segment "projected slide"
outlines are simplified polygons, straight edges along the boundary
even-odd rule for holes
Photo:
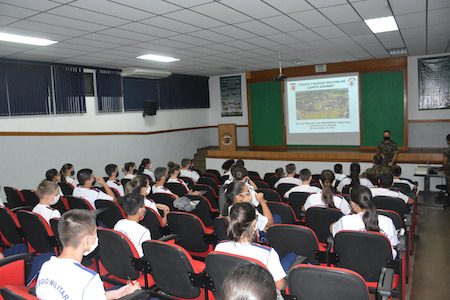
[[[288,133],[315,133],[338,132],[359,132],[359,97],[358,78],[356,74],[351,76],[347,76],[320,78],[288,81],[287,86],[288,126]]]

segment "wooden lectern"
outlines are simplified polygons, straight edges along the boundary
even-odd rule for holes
[[[222,151],[236,151],[237,147],[236,126],[236,124],[220,124],[218,125],[219,137],[219,149]]]

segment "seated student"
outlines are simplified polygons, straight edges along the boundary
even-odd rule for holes
[[[162,167],[157,167],[159,168],[156,168],[154,173],[155,175],[155,180],[156,178],[155,184],[151,187],[151,191],[155,194],[156,193],[164,193],[169,194],[173,196],[178,200],[179,196],[173,193],[168,189],[164,187],[164,185],[168,176],[168,172],[166,168]]]
[[[55,300],[78,299],[117,299],[131,293],[140,288],[139,283],[128,284],[116,290],[105,292],[102,282],[99,275],[93,271],[84,267],[81,263],[83,256],[88,254],[94,250],[98,245],[98,241],[96,223],[96,215],[90,210],[72,209],[63,214],[58,224],[58,230],[60,239],[63,245],[63,249],[60,257],[53,257],[42,266],[37,280],[36,289],[36,294],[39,299],[51,299]]]
[[[348,185],[349,186],[353,187],[357,185],[361,185],[365,186],[369,188],[369,189],[374,187],[371,181],[366,178],[361,178],[359,177],[360,169],[360,164],[357,162],[352,162],[350,166],[350,177],[347,177],[342,180],[341,181],[336,189],[340,192],[342,192],[343,187]]]
[[[380,154],[376,154],[373,158],[373,166],[364,171],[361,175],[361,177],[371,179],[377,180],[384,174],[389,174],[391,173],[390,168],[383,166],[382,167],[383,158]]]
[[[189,191],[190,190],[187,184],[182,180],[178,178],[178,177],[180,173],[180,169],[181,169],[180,165],[171,161],[169,161],[167,165],[168,165],[168,173],[170,177],[167,181],[167,183],[178,183],[184,185],[187,191]]]
[[[287,165],[286,164],[285,170],[286,168],[287,177],[280,178],[275,184],[274,187],[277,188],[279,184],[284,183],[295,184],[298,186],[302,185],[302,181],[300,179],[296,178],[295,177],[296,173],[296,169],[295,164],[291,163]]]
[[[290,190],[286,192],[284,196],[285,198],[289,198],[289,195],[293,192],[297,192],[316,193],[320,193],[322,190],[320,188],[313,186],[309,185],[312,179],[312,175],[310,170],[306,168],[302,169],[299,173],[302,184],[302,185],[291,188]]]
[[[336,208],[342,211],[343,214],[346,215],[350,214],[351,210],[350,206],[344,198],[333,194],[332,186],[334,186],[335,181],[334,177],[334,173],[330,170],[324,170],[321,174],[320,180],[319,180],[322,186],[322,191],[318,193],[311,194],[307,199],[305,203],[302,208],[302,211],[305,211],[311,207],[323,207]]]
[[[95,210],[95,200],[99,199],[108,200],[112,201],[117,202],[117,200],[114,194],[110,188],[106,183],[103,178],[104,177],[99,177],[95,178],[92,169],[83,169],[77,172],[77,176],[78,182],[79,180],[80,185],[75,188],[73,192],[73,196],[82,198],[88,201],[92,206]],[[101,191],[92,188],[96,181],[101,184],[105,188],[106,194]]]
[[[398,165],[394,165],[391,170],[392,172],[393,178],[393,182],[396,183],[402,183],[407,184],[410,188],[411,191],[416,190],[417,190],[417,186],[413,184],[409,181],[404,179],[400,179],[400,178],[402,171],[401,167]]]
[[[124,168],[122,170],[124,173],[125,174],[124,179],[131,179],[135,177],[137,172],[136,168],[136,164],[133,162],[128,162],[124,164]]]
[[[118,192],[120,197],[123,197],[125,194],[123,185],[117,180],[119,175],[118,166],[114,164],[109,164],[105,167],[105,171],[108,176],[108,179],[106,183],[110,188],[114,188]]]
[[[343,168],[342,164],[338,164],[340,163],[334,165],[334,172],[336,181],[341,181],[345,178],[347,177],[347,176],[343,174]]]
[[[259,218],[254,207],[247,201],[241,201],[244,203],[237,203],[233,205],[226,220],[228,240],[218,243],[214,250],[218,251],[247,257],[255,259],[267,266],[267,268],[272,275],[278,289],[282,289],[285,282],[285,278],[286,274],[282,266],[277,252],[273,249],[269,247],[252,243],[258,226]],[[246,188],[245,185],[237,183],[240,186]],[[234,188],[230,186],[237,182],[233,182],[229,187]]]
[[[58,185],[52,181],[44,180],[37,186],[36,193],[39,198],[40,202],[33,208],[32,212],[36,213],[40,215],[49,223],[51,218],[60,218],[61,216],[60,212],[49,206],[56,204],[60,197],[58,189]]]
[[[151,160],[147,158],[145,158],[142,160],[137,172],[138,175],[146,175],[150,177],[153,182],[155,182],[155,179],[154,172],[149,169],[152,167]]]
[[[70,184],[74,187],[75,187],[79,184],[77,180],[78,179],[76,179],[72,177],[75,173],[73,164],[67,163],[63,165],[60,171],[61,178],[61,182],[69,183]]]
[[[143,255],[142,242],[146,241],[151,239],[151,235],[149,230],[145,227],[139,224],[139,220],[144,217],[146,212],[144,202],[144,196],[140,194],[134,193],[127,194],[122,200],[121,204],[127,216],[127,218],[118,221],[114,226],[114,230],[121,232],[128,237],[135,247],[140,257],[144,256]]]
[[[371,231],[382,233],[389,239],[392,247],[393,258],[395,259],[396,255],[396,252],[394,248],[398,243],[397,232],[392,220],[389,217],[378,214],[375,206],[371,201],[372,197],[370,190],[364,186],[354,186],[351,191],[350,198],[350,202],[352,209],[355,214],[344,216],[336,222],[330,225],[330,232],[335,236],[337,232],[344,230]]]
[[[237,159],[239,160],[236,160],[235,164],[236,166],[245,167],[245,164],[243,160],[241,159]]]
[[[51,181],[55,183],[57,183],[61,180],[59,172],[55,169],[54,168],[52,169],[47,170],[45,174],[46,180]],[[58,191],[60,196],[64,196],[64,195],[60,187],[58,185]]]
[[[227,180],[228,179],[232,180],[231,181],[234,179],[230,178],[231,176],[232,178],[231,172],[231,168],[234,164],[236,162],[232,159],[228,159],[230,160],[225,161],[222,166],[222,169],[224,173],[223,177],[224,176],[228,176]]]
[[[153,210],[160,215],[163,223],[165,226],[167,223],[167,215],[170,211],[170,209],[166,204],[156,203],[152,200],[145,197],[151,192],[151,188],[148,179],[145,175],[138,175],[125,185],[125,191],[126,194],[134,193],[142,195],[144,198],[144,205],[149,208]],[[163,211],[163,215],[159,214],[159,210]]]
[[[413,204],[414,200],[410,197],[398,191],[394,191],[389,189],[393,186],[393,178],[392,174],[388,173],[390,174],[382,174],[380,178],[379,179],[379,187],[375,187],[370,189],[371,193],[372,193],[372,197],[383,196],[395,198],[399,198],[405,201],[405,203],[409,204]]]
[[[259,204],[259,200],[258,202],[256,195],[256,190],[258,189],[256,185],[248,176],[248,172],[246,168],[241,166],[235,166],[237,165],[233,166],[231,170],[232,174],[232,178],[235,180],[229,180],[225,181],[223,185],[228,185],[232,182],[234,181],[238,181],[242,182],[246,184],[252,197],[252,202],[251,202],[256,208]]]
[[[181,166],[182,168],[179,176],[185,177],[189,177],[190,178],[196,183],[200,177],[198,173],[195,171],[191,170],[192,164],[192,160],[188,158],[184,158],[181,162]]]

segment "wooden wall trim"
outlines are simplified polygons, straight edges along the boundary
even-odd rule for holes
[[[450,119],[436,119],[432,120],[408,120],[408,123],[443,123],[450,122]]]

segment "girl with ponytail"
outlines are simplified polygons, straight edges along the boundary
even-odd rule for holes
[[[124,179],[133,179],[136,175],[137,171],[136,170],[136,164],[133,162],[128,162],[124,164],[124,168],[122,170],[124,173],[125,174]]]
[[[394,225],[391,219],[388,217],[378,214],[375,206],[372,202],[372,195],[370,190],[364,186],[361,185],[352,187],[350,197],[350,203],[355,214],[341,217],[342,218],[330,226],[330,232],[332,232],[333,236],[338,232],[342,230],[347,230],[368,231],[379,232],[385,235],[390,241],[392,247],[396,246],[398,244],[397,233]],[[392,248],[394,258],[396,257],[396,251]]]
[[[339,184],[337,188],[338,192],[342,192],[343,188],[346,186],[354,187],[358,185],[362,185],[368,187],[369,189],[374,187],[370,180],[366,178],[360,178],[359,175],[361,170],[360,168],[360,164],[357,162],[352,162],[350,166],[350,176],[343,179]]]
[[[275,282],[276,287],[281,290],[285,282],[285,278],[286,274],[282,266],[277,252],[273,249],[269,247],[252,243],[255,235],[260,217],[254,207],[247,201],[242,201],[233,205],[226,220],[228,241],[220,242],[213,250],[228,253],[243,256],[255,259],[265,265],[271,274]],[[248,188],[242,182],[232,182],[229,188],[233,193],[240,192],[236,195],[243,194],[242,197],[249,197],[243,192],[242,188],[246,189],[248,194]]]
[[[321,176],[319,180],[322,186],[322,192],[311,194],[307,199],[305,203],[302,208],[303,211],[305,211],[311,207],[321,207],[336,208],[342,211],[343,214],[346,215],[350,214],[351,209],[348,203],[344,198],[340,196],[334,195],[332,188],[335,184],[335,180],[334,173],[330,170],[325,170],[321,172]]]
[[[138,175],[144,175],[148,176],[151,180],[151,181],[155,182],[155,179],[154,172],[150,170],[152,164],[150,159],[148,158],[143,158],[137,172]]]

